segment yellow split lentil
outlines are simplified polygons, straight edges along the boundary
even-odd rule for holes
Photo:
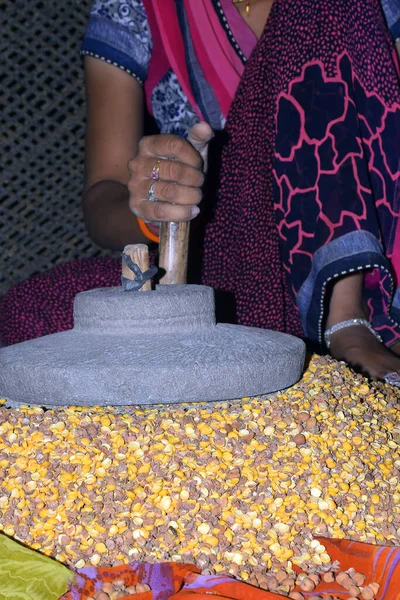
[[[371,383],[331,358],[314,356],[300,383],[285,392],[270,397],[221,403],[121,409],[71,407],[53,410],[22,406],[17,409],[0,408],[0,530],[70,566],[109,565],[135,560],[195,562],[206,573],[226,572],[252,583],[257,575],[275,567],[300,565],[306,569],[327,569],[332,562],[324,546],[315,539],[318,535],[397,545],[400,538],[400,393],[383,383]]]

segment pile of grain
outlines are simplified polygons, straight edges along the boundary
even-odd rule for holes
[[[330,566],[330,557],[315,537],[319,535],[395,545],[400,540],[400,442],[399,391],[380,383],[371,384],[342,364],[325,357],[314,357],[301,382],[286,392],[273,397],[207,405],[135,409],[70,408],[45,411],[39,408],[0,409],[0,530],[73,567],[88,565],[111,565],[134,560],[193,562],[207,573],[226,573],[258,585],[270,567],[298,565],[320,571]]]

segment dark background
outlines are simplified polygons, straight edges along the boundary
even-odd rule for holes
[[[95,246],[88,237],[84,227],[81,208],[84,166],[85,97],[82,60],[79,52],[92,0],[8,0],[0,3],[1,25],[0,48],[0,144],[0,296],[12,285],[35,273],[47,270],[55,264],[86,256],[112,254]],[[146,120],[146,133],[157,131],[153,122],[147,115]]]

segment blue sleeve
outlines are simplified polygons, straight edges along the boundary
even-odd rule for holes
[[[387,23],[393,37],[396,42],[400,40],[400,0],[381,0],[382,7],[386,18]]]
[[[146,80],[152,51],[152,41],[145,11],[142,0],[94,0],[91,9],[86,31],[81,48],[81,55],[89,55],[101,59],[122,69],[136,78],[142,83]]]

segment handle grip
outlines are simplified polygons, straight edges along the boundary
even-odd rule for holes
[[[165,274],[160,281],[161,284],[185,284],[187,280],[187,274],[188,252],[189,240],[190,222],[182,222],[178,223],[171,222],[167,223],[161,223],[159,235],[160,239],[159,246],[159,267],[165,270]]]

